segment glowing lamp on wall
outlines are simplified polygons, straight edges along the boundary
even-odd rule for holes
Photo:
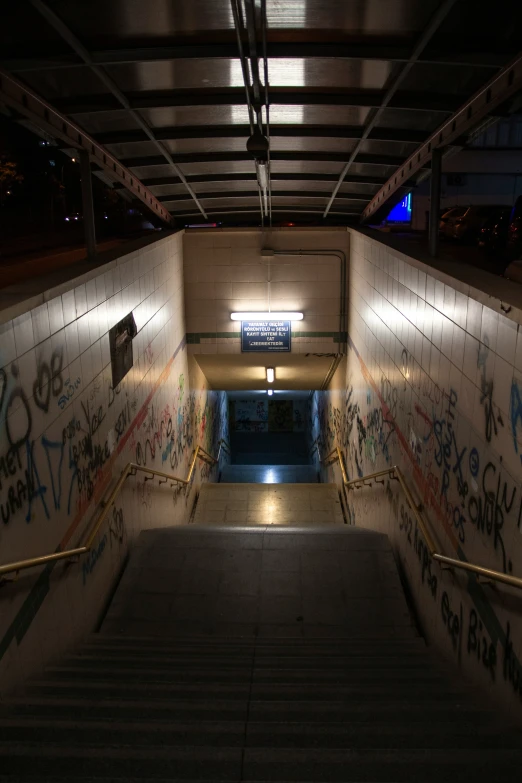
[[[303,312],[287,312],[279,311],[277,312],[232,312],[230,318],[234,321],[246,321],[250,322],[259,321],[265,321],[269,322],[274,321],[298,321],[303,320]]]

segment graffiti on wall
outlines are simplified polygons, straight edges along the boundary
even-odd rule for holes
[[[343,391],[314,392],[310,410],[312,437],[325,452],[338,444],[342,449],[350,479],[401,463],[436,531],[439,525],[450,555],[482,563],[508,574],[522,572],[520,533],[522,529],[522,482],[515,462],[522,459],[522,383],[515,373],[506,393],[505,386],[500,387],[494,372],[495,360],[487,335],[483,335],[475,357],[477,394],[474,408],[459,384],[441,385],[432,379],[405,347],[400,354],[399,364],[395,364],[382,344],[378,352],[385,362],[372,374],[367,367],[376,365],[373,355],[365,361],[366,347],[350,345],[346,385]],[[462,666],[472,667],[496,683],[503,682],[514,692],[522,696],[520,663],[514,653],[520,646],[519,624],[497,608],[474,577],[462,579],[469,587],[465,588],[445,574],[433,560],[413,515],[388,486],[385,501],[396,521],[396,545],[401,558],[410,563],[409,570],[418,580],[418,601],[426,608],[434,604],[448,642]],[[356,502],[352,514],[357,525],[358,506]]]
[[[207,390],[186,392],[184,374],[178,377],[178,383],[173,406],[166,405],[161,411],[157,411],[154,403],[148,408],[143,422],[135,434],[133,441],[136,463],[145,467],[153,464],[174,470],[186,467],[196,445],[200,445],[210,454],[217,455],[221,438],[228,440],[226,393]],[[200,466],[201,479],[208,479],[214,467],[206,464]],[[160,458],[161,462],[156,461],[156,457]]]
[[[73,518],[79,521],[84,510],[106,484],[116,455],[124,448],[131,448],[130,458],[147,465],[155,459],[173,468],[188,464],[196,438],[211,453],[217,452],[220,437],[228,437],[225,395],[207,391],[187,392],[184,375],[180,373],[171,405],[157,412],[154,394],[141,412],[137,411],[137,400],[126,381],[116,388],[112,387],[110,373],[99,373],[85,389],[78,375],[72,383],[71,376],[64,364],[64,347],[54,346],[48,357],[42,348],[33,378],[21,372],[19,362],[15,361],[0,370],[0,549],[4,536],[12,534],[17,523],[31,524],[64,519],[68,528]],[[104,543],[101,538],[96,552],[82,569],[85,581],[102,555]],[[110,543],[121,537],[124,527],[118,514],[110,523],[108,534]],[[146,357],[153,358],[151,346]]]

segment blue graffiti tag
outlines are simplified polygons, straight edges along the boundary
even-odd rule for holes
[[[522,393],[515,379],[512,381],[510,405],[511,423],[514,447],[516,453],[518,454],[519,452],[517,436],[517,431],[520,424],[522,429]],[[522,461],[522,454],[520,454],[521,463]]]
[[[61,441],[50,441],[44,434],[41,439],[42,446],[45,449],[51,482],[55,510],[60,510],[61,494],[61,480],[64,446]],[[51,459],[50,450],[59,451],[59,460],[56,481],[52,466]]]

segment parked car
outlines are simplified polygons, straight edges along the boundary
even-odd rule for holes
[[[440,222],[439,229],[441,235],[451,239],[462,241],[472,241],[477,239],[484,224],[490,217],[498,215],[505,209],[509,209],[508,205],[473,205],[469,206],[454,207],[443,215]]]
[[[494,213],[487,219],[479,233],[478,245],[484,248],[486,255],[491,258],[495,257],[500,260],[505,258],[508,232],[510,221],[511,209],[502,209],[499,214]]]

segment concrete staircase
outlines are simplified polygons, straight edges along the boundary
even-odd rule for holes
[[[324,524],[315,528],[191,526],[143,532],[100,632],[92,636],[78,652],[51,668],[0,712],[0,781],[156,781],[307,781],[384,782],[518,780],[522,758],[521,733],[503,724],[494,708],[434,659],[419,636],[409,614],[386,537],[345,526]]]

